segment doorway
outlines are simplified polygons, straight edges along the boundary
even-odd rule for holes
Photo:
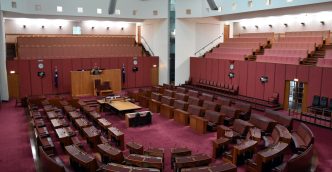
[[[307,110],[307,83],[301,82],[296,79],[291,81],[286,81],[285,93],[284,108],[285,109],[291,110],[297,112],[306,112]]]
[[[224,25],[224,42],[226,42],[230,37],[230,25]]]
[[[137,26],[137,42],[140,46],[141,44],[141,26]]]

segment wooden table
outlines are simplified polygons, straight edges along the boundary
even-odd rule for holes
[[[261,129],[254,127],[255,128],[251,128],[249,129],[249,133],[248,133],[251,139],[257,141],[258,143],[261,139]]]
[[[206,120],[202,120],[202,118],[198,116],[194,115],[190,115],[190,127],[196,132],[200,134],[202,134],[206,133],[207,128],[206,128],[208,121]]]
[[[55,129],[56,133],[57,136],[63,146],[71,145],[72,144],[71,137],[75,135],[75,132],[69,127],[65,127],[63,128],[59,128]]]
[[[97,119],[101,118],[101,117],[100,113],[99,113],[95,111],[91,111],[93,112],[89,112],[88,115],[89,116],[94,120],[96,121]]]
[[[127,112],[133,111],[134,110],[141,109],[141,107],[135,104],[125,100],[126,99],[120,100],[106,100],[106,102],[103,98],[102,100],[97,100],[98,103],[102,105],[106,105],[111,107],[113,109],[118,113],[122,114],[123,115]]]
[[[95,127],[93,126],[89,126],[91,127],[87,127],[82,129],[85,137],[87,138],[88,143],[89,143],[94,146],[100,144],[101,140],[100,139],[100,134],[101,134],[99,130]]]
[[[111,163],[108,164],[102,167],[102,170],[108,172],[160,172],[160,170],[159,169],[149,168],[136,167],[123,165],[119,164]]]
[[[238,162],[238,156],[250,151],[254,152],[256,144],[257,144],[257,141],[251,140],[245,140],[241,143],[233,146],[232,157],[232,162],[233,164],[237,164]]]
[[[70,157],[70,162],[72,163],[76,163],[80,165],[80,166],[85,168],[86,170],[90,172],[94,172],[96,171],[98,167],[97,166],[97,162],[95,158],[82,150],[76,146],[72,145],[68,145],[70,146],[66,146],[65,149],[69,155]]]
[[[208,166],[201,167],[185,168],[181,169],[181,172],[236,172],[238,167],[231,163],[223,163],[221,164],[216,164]]]
[[[51,138],[52,137],[47,137],[43,138],[39,138],[40,143],[44,150],[47,154],[54,154],[55,147],[53,142]]]
[[[53,128],[55,129],[64,127],[68,127],[68,122],[64,119],[52,119],[51,122]]]
[[[83,128],[91,126],[91,123],[87,120],[84,118],[77,118],[79,119],[75,119],[75,121],[74,121],[76,126],[80,129],[84,129]]]
[[[109,129],[108,127],[108,134],[110,139],[111,137],[111,140],[115,142],[118,147],[122,150],[124,150],[124,133],[122,132],[118,129],[114,127],[110,127]]]
[[[221,154],[222,156],[223,150],[224,152],[227,148],[227,147],[231,140],[227,138],[223,137],[220,138],[212,141],[213,149],[213,150],[212,154],[213,158],[218,158]]]
[[[204,154],[198,154],[194,155],[181,157],[176,157],[175,159],[175,163],[174,167],[175,169],[174,172],[181,171],[182,168],[196,167],[199,166],[205,166],[210,164],[212,160],[208,155]]]
[[[98,151],[101,155],[104,162],[108,159],[111,162],[119,163],[120,164],[124,161],[123,152],[120,150],[114,147],[113,147],[107,143],[103,143],[105,144],[101,144],[97,145],[97,149]]]
[[[164,158],[164,148],[149,148],[145,150],[144,153],[146,155],[151,156],[160,157]]]
[[[131,142],[127,142],[126,146],[127,148],[128,149],[129,149],[130,154],[137,154],[142,155],[143,153],[144,148],[143,147],[142,145],[132,141]]]
[[[47,112],[46,112],[48,119],[52,120],[51,119],[59,118],[63,118],[63,114],[61,112],[49,111]]]
[[[69,111],[69,116],[72,121],[74,121],[76,119],[81,118],[82,114],[79,112],[75,111],[71,111],[70,113]]]
[[[156,157],[144,155],[133,154],[129,154],[125,159],[126,163],[131,164],[131,165],[141,167],[156,168],[160,170],[164,169],[163,168],[163,161],[161,157]]]
[[[278,139],[281,141],[289,144],[291,142],[292,136],[288,129],[286,127],[279,124],[278,123],[275,127],[275,129],[277,129],[279,133],[280,138]]]
[[[103,118],[99,118],[98,120],[97,118],[97,121],[100,127],[105,131],[107,131],[108,128],[112,126],[112,122],[111,124],[107,119]]]
[[[183,148],[179,147],[181,148],[171,148],[171,168],[173,168],[175,159],[176,157],[187,156],[191,155],[191,150],[187,148]]]
[[[128,128],[133,126],[133,120],[136,116],[136,112],[133,112],[135,113],[126,113],[125,116],[126,127],[128,127]],[[140,114],[140,120],[142,120],[142,123],[145,124],[146,124],[147,121],[146,116],[147,113],[151,113],[151,115],[153,114],[149,111],[143,111],[141,112],[137,112],[138,113]]]

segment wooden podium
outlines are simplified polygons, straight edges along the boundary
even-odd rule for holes
[[[91,76],[90,71],[71,71],[71,92],[72,96],[93,96],[94,94],[94,80],[96,79],[100,79],[103,81],[109,81],[111,85],[111,87],[114,93],[117,93],[121,91],[121,70],[119,69],[110,69],[108,70],[103,70],[103,72],[99,75],[92,75]]]

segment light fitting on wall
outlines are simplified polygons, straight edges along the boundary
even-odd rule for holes
[[[26,28],[26,25],[23,25],[23,28]]]
[[[285,25],[283,26],[288,27],[288,24],[286,23],[283,24]]]
[[[243,28],[241,29],[246,30],[246,27],[244,26],[241,27]]]
[[[300,25],[305,26],[305,23],[303,22],[300,23],[302,24]]]
[[[59,29],[62,29],[62,26],[59,26]]]
[[[320,21],[321,24],[324,25],[325,25],[325,22],[324,21]]]
[[[93,26],[91,27],[92,31],[95,27]]]
[[[293,78],[295,79],[292,81],[297,82],[300,80],[298,78]]]
[[[124,29],[124,27],[121,27],[122,32]]]
[[[258,29],[258,27],[259,26],[255,25],[255,28]]]
[[[155,64],[152,66],[155,68],[158,66]]]
[[[271,24],[267,25],[271,28],[272,28],[272,25]]]
[[[109,27],[105,28],[108,30],[111,28]]]
[[[15,74],[17,72],[13,70],[12,71],[11,69],[10,74]]]
[[[42,28],[43,29],[46,27],[43,25]]]

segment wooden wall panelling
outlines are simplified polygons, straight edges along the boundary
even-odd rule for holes
[[[321,89],[321,96],[324,96],[330,98],[328,99],[332,99],[332,80],[331,75],[332,77],[332,68],[323,68],[322,82]]]
[[[316,95],[320,96],[321,94],[321,86],[322,82],[323,68],[314,67],[310,67],[309,70],[309,76],[308,91],[308,95],[307,104],[309,107],[312,103],[313,96]]]
[[[19,75],[16,73],[12,74],[8,73],[7,77],[8,81],[8,87],[9,97],[12,98],[16,99],[20,97],[19,91],[20,93],[20,88],[19,83],[20,85],[19,79]]]
[[[125,65],[125,73],[126,71],[125,77],[125,81],[126,82],[122,83],[122,88],[128,88],[128,70],[127,59],[125,58],[120,57],[122,58],[118,58],[118,70],[119,68],[122,72],[122,66]],[[121,73],[121,77],[123,76]]]
[[[134,66],[133,63],[133,57],[126,57],[127,68],[127,72],[128,86],[127,84],[128,88],[133,88],[135,87],[136,79],[136,73],[132,70]]]
[[[142,87],[144,86],[143,81],[144,76],[143,65],[143,58],[146,58],[144,57],[138,57],[138,65],[137,63],[138,71],[136,73],[136,78],[135,82],[136,80],[135,85],[137,87]]]
[[[63,62],[62,64],[63,70],[62,75],[63,73],[63,93],[70,93],[71,91],[71,78],[70,71],[72,71],[72,63],[71,65],[72,61],[70,59],[66,59],[61,62]]]
[[[215,82],[218,82],[219,74],[219,66],[218,59],[212,59],[212,67],[211,80]]]
[[[55,87],[55,83],[54,76],[53,77],[52,82],[53,80],[52,84],[54,86],[52,87],[53,89],[53,93],[56,94],[62,93],[66,92],[64,90],[64,77],[63,60],[59,59],[53,59],[52,62],[52,70],[51,70],[53,74],[54,75],[55,73],[55,69],[57,69],[58,73],[58,88]]]
[[[231,63],[230,62],[229,60],[223,60],[224,64],[224,68],[223,68],[225,76],[224,80],[225,82],[225,84],[232,84],[232,80],[233,79],[229,78],[229,74],[231,70],[230,69],[229,67]],[[234,76],[237,77],[239,76]]]
[[[81,59],[73,58],[75,59],[71,59],[72,69],[74,71],[82,70],[82,64]]]
[[[94,67],[92,63],[91,65],[91,59],[89,58],[82,58],[80,59],[82,63],[82,69],[86,70],[90,70]]]
[[[274,92],[279,93],[279,103],[283,104],[284,100],[285,90],[285,85],[286,69],[286,65],[282,64],[276,64],[275,77],[275,81]]]
[[[246,62],[243,62],[239,63],[239,65],[234,65],[235,69],[238,69],[239,72],[235,73],[236,76],[234,77],[238,77],[240,78],[239,83],[239,94],[242,95],[247,95],[247,89],[248,73],[247,75],[248,71],[248,63]]]
[[[294,80],[295,77],[296,79],[297,75],[297,65],[286,65],[286,78],[284,79],[289,80]]]
[[[19,77],[19,87],[20,97],[30,96],[31,94],[31,87],[30,70],[30,60],[19,60],[18,66],[19,65],[18,71]]]
[[[256,75],[254,79],[255,81],[254,90],[255,88],[255,98],[262,99],[264,99],[264,94],[265,84],[261,83],[260,78],[261,77],[265,75],[265,63],[256,63]]]
[[[275,82],[275,73],[276,67],[275,67],[276,65],[272,63],[266,63],[265,73],[266,74],[264,75],[268,77],[268,81],[269,82],[265,83],[264,95],[264,99],[266,100],[273,95]]]
[[[247,96],[251,97],[255,97],[255,91],[256,75],[256,62],[248,62],[248,71],[247,75],[248,73],[247,89]]]
[[[30,63],[30,71],[31,87],[31,95],[42,95],[43,91],[42,84],[42,79],[38,76],[38,72],[40,72],[45,71],[38,68],[38,60],[31,60]]]
[[[226,76],[224,68],[225,60],[219,60],[218,63],[219,70],[218,71],[219,73],[218,78],[219,76],[218,81],[218,82],[223,83],[225,83],[225,78]]]
[[[309,80],[309,67],[307,66],[300,65],[298,66],[297,67],[297,76],[296,76],[299,80],[301,82],[306,82],[306,84]]]
[[[53,94],[53,78],[54,74],[52,70],[52,64],[50,59],[47,59],[43,60],[44,67],[43,71],[45,72],[45,78],[44,76],[41,80],[42,84],[42,90],[43,95],[46,95]]]

